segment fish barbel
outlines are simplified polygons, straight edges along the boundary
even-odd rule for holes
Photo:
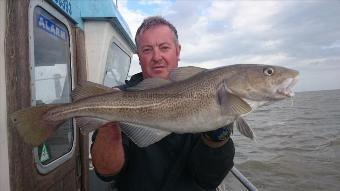
[[[298,80],[299,72],[294,70],[278,66],[251,64],[236,64],[213,69],[207,69],[190,66],[177,68],[170,73],[170,80],[155,78],[146,79],[126,91],[118,91],[96,84],[88,82],[78,86],[71,94],[75,102],[64,104],[36,106],[17,111],[11,115],[11,119],[24,141],[35,146],[40,144],[49,137],[52,132],[61,124],[72,117],[90,117],[102,120],[120,122],[123,132],[129,136],[137,145],[144,147],[160,140],[171,132],[180,133],[196,133],[214,130],[234,122],[241,133],[250,138],[254,138],[254,133],[242,117],[264,104],[281,100],[294,95],[291,89]]]

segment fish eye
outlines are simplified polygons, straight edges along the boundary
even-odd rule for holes
[[[265,68],[263,69],[263,73],[268,76],[269,76],[273,75],[274,71],[274,69],[270,67]]]

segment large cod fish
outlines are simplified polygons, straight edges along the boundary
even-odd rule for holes
[[[107,121],[115,121],[121,124],[122,131],[141,147],[147,146],[160,140],[171,132],[180,133],[196,133],[214,130],[234,122],[241,134],[253,139],[255,134],[242,117],[264,104],[284,99],[295,95],[291,89],[296,84],[299,75],[298,71],[278,66],[247,64],[240,64],[211,69],[205,69],[191,66],[178,68],[170,72],[170,80],[155,78],[146,79],[137,85],[125,91],[119,91],[89,82],[84,83],[76,88],[72,93],[73,103],[32,107],[15,112],[11,116],[11,120],[26,143],[36,146],[45,141],[58,126],[67,120],[74,117],[89,117]]]

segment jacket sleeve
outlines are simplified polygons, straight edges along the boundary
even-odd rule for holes
[[[188,164],[192,174],[194,181],[201,187],[205,189],[215,189],[220,184],[231,169],[234,165],[233,161],[235,153],[234,143],[231,138],[222,146],[218,148],[211,148],[206,145],[200,137],[193,149],[190,157],[190,161]]]

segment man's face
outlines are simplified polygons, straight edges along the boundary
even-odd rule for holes
[[[180,54],[180,46],[175,42],[174,35],[168,26],[164,25],[159,25],[161,26],[156,26],[149,29],[140,34],[138,39],[138,55],[144,78],[148,78],[159,77],[165,79],[169,79],[169,72],[173,69],[177,68]]]

